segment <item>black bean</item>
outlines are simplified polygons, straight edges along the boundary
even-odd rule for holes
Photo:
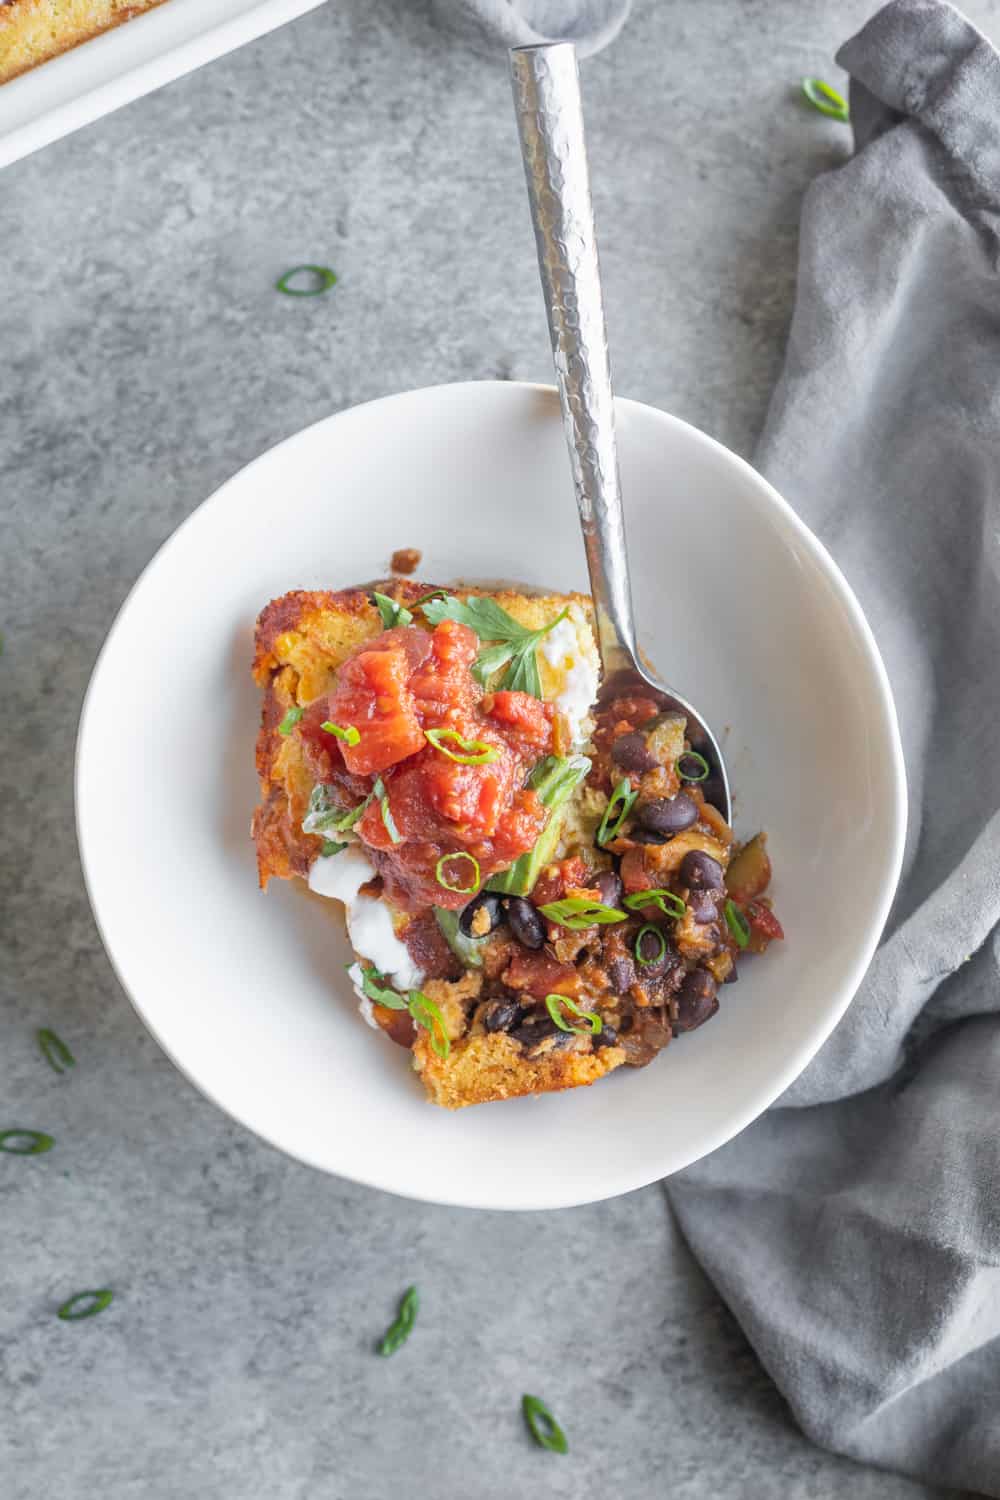
[[[636,818],[641,828],[663,834],[672,835],[691,827],[698,819],[698,809],[694,801],[683,792],[674,797],[658,799],[639,804],[636,810]]]
[[[514,937],[523,946],[533,951],[543,948],[546,938],[546,932],[544,920],[531,902],[521,897],[510,897],[507,901],[507,918]]]
[[[484,936],[493,931],[503,920],[503,914],[500,896],[494,892],[482,891],[462,909],[459,921],[460,930],[467,937],[475,937]],[[479,912],[485,909],[489,919],[489,926],[480,932],[478,921],[474,932],[473,922]]]
[[[641,774],[656,767],[659,763],[649,750],[644,734],[635,731],[616,738],[611,747],[611,759],[619,766],[630,773]]]
[[[482,1013],[483,1024],[486,1031],[491,1033],[511,1031],[518,1023],[522,1015],[522,1009],[518,1002],[512,999],[497,999],[487,1003]]]
[[[705,1023],[719,1008],[716,982],[710,973],[703,969],[695,969],[685,976],[677,995],[677,1017],[673,1024],[674,1033],[688,1032]]]
[[[594,1049],[606,1046],[613,1046],[617,1044],[618,1038],[618,1034],[616,1028],[605,1021],[601,1031],[593,1037],[592,1044]]]
[[[695,923],[703,926],[718,920],[718,910],[711,892],[703,890],[693,890],[690,894],[688,905]]]
[[[662,845],[668,841],[669,835],[651,830],[637,828],[628,835],[632,842],[641,845]]]
[[[715,775],[711,775],[700,783],[700,789],[706,802],[717,809],[725,817],[730,816],[728,803],[725,796],[723,784],[721,778]]]
[[[657,929],[660,934],[659,939],[654,932],[647,931],[642,933],[641,946],[637,948],[636,959],[636,975],[639,982],[643,984],[660,979],[680,964],[679,956],[671,944],[667,941],[664,933]],[[661,953],[661,939],[664,945]]]
[[[636,960],[642,967],[650,967],[655,959],[659,956],[665,942],[665,937],[655,929],[647,929],[642,931],[637,938],[635,946]]]
[[[533,1014],[526,1017],[519,1026],[510,1033],[514,1039],[527,1048],[531,1048],[550,1037],[555,1037],[557,1046],[566,1046],[575,1040],[576,1033],[561,1031],[547,1014],[543,1015]]]
[[[721,890],[725,887],[722,867],[716,860],[701,850],[690,850],[681,863],[679,872],[681,880],[690,890]]]
[[[594,879],[592,883],[593,887],[599,890],[602,903],[613,908],[620,907],[623,891],[621,879],[615,870],[611,869],[600,872]]]
[[[615,957],[608,965],[607,974],[613,993],[620,995],[626,995],[635,981],[636,977],[635,965],[631,959],[626,957]]]

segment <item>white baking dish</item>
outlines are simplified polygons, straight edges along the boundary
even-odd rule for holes
[[[324,0],[165,0],[164,4],[0,86],[0,167],[5,165],[318,6]]]

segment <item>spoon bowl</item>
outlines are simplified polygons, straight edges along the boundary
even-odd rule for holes
[[[717,740],[694,707],[685,699],[661,682],[651,669],[637,664],[634,668],[624,668],[603,676],[596,704],[598,712],[616,699],[634,696],[653,698],[659,706],[661,713],[677,713],[687,720],[686,737],[694,751],[707,763],[707,774],[690,778],[698,781],[705,799],[719,811],[727,822],[731,821],[731,795],[725,762]]]

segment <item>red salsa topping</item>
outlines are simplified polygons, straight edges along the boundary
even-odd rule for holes
[[[381,778],[389,813],[374,797],[354,829],[369,850],[391,902],[412,912],[433,905],[457,909],[467,904],[471,893],[447,891],[435,874],[441,856],[459,852],[470,854],[479,865],[480,885],[533,847],[548,817],[535,792],[523,785],[531,768],[553,749],[553,708],[524,692],[507,691],[487,695],[470,671],[479,647],[477,635],[465,625],[446,619],[429,632],[417,626],[394,627],[357,649],[341,666],[333,692],[309,706],[299,726],[317,780],[343,789],[345,809],[358,804]],[[463,764],[426,741],[425,730],[446,729],[497,752],[486,764]],[[358,730],[358,742],[352,745],[322,729],[324,721]],[[453,755],[462,753],[456,740],[448,740]],[[474,868],[467,863],[458,866],[464,873]]]

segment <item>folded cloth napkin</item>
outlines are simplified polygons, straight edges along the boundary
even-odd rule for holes
[[[632,0],[432,0],[432,12],[479,50],[495,51],[498,46],[513,47],[556,41],[573,41],[581,57],[597,52],[617,35],[630,12]]]
[[[666,1184],[683,1231],[807,1433],[823,1446],[936,1483],[1000,1494],[1000,416],[1000,57],[967,20],[940,0],[893,0],[843,48],[837,59],[849,73],[855,154],[811,185],[803,209],[797,301],[785,365],[756,463],[831,547],[861,599],[883,651],[899,710],[910,784],[910,825],[904,878],[890,927],[858,997],[830,1040],[779,1104],[732,1143]]]

